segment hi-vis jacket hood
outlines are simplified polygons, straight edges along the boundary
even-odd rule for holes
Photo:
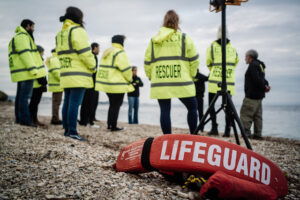
[[[115,52],[113,51],[117,49],[124,50],[123,46],[117,43],[112,43],[112,46],[104,51],[104,54],[103,52],[102,58],[104,58],[104,59],[109,55],[111,54],[109,53]]]
[[[167,40],[171,37],[174,32],[175,34],[175,30],[170,28],[165,27],[161,27],[159,30],[158,34],[153,37],[152,39],[154,43],[161,43],[166,40]]]
[[[24,32],[23,33],[30,35],[29,34],[22,26],[18,26],[15,30],[16,35],[18,33]]]
[[[73,25],[77,26],[81,26],[81,25],[72,21],[73,20],[66,19],[63,24],[62,29],[63,30],[67,30],[69,27]]]

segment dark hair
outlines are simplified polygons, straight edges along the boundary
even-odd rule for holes
[[[95,42],[91,44],[92,51],[93,50],[95,49],[93,48],[99,47],[99,44]]]
[[[173,10],[169,10],[166,14],[164,18],[163,26],[165,27],[174,29],[176,32],[179,28],[179,17],[177,13]]]
[[[83,20],[83,13],[79,8],[70,6],[66,9],[66,13],[65,15],[60,17],[60,22],[64,22],[67,19],[69,19],[76,23],[80,24],[82,27],[84,23]]]
[[[55,51],[55,48],[51,50],[51,53],[55,53],[56,49]]]
[[[42,46],[38,45],[37,44],[37,49],[40,53],[44,51],[44,48]]]
[[[126,38],[126,36],[124,35],[114,35],[112,38],[112,43],[117,43],[122,45],[123,46],[124,45],[124,41]]]
[[[136,69],[138,68],[136,66],[132,66],[132,72],[135,68]]]
[[[22,19],[21,25],[25,30],[28,25],[31,26],[35,23],[31,20],[29,19],[24,19],[23,21]]]

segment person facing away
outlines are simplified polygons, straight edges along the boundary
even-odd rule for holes
[[[146,75],[151,82],[151,99],[158,99],[161,113],[160,116],[160,122],[163,134],[172,134],[170,113],[171,107],[171,98],[178,98],[184,104],[188,111],[187,117],[190,133],[193,133],[197,127],[197,101],[195,95],[195,86],[192,78],[196,75],[199,64],[199,55],[191,38],[187,35],[179,30],[179,17],[174,10],[169,10],[165,15],[163,24],[158,33],[151,40],[147,48],[145,55],[144,67]]]
[[[222,30],[221,25],[218,30],[217,40],[213,42],[207,50],[206,55],[207,55],[206,59],[206,63],[208,68],[210,72],[208,80],[209,104],[212,108],[210,111],[210,115],[212,123],[212,127],[210,132],[207,134],[212,135],[218,135],[218,127],[215,108],[215,103],[212,104],[217,92],[221,90],[222,76],[222,45],[221,47]],[[226,44],[226,79],[227,89],[230,93],[230,95],[235,95],[235,69],[239,61],[239,58],[236,50],[233,46],[228,38],[228,32],[226,28],[226,37],[227,35]],[[229,138],[231,123],[232,119],[229,110],[226,110],[226,124],[224,134],[223,136],[228,136]]]
[[[194,78],[194,82],[196,90],[196,96],[198,108],[198,112],[199,122],[199,124],[203,116],[204,99],[205,86],[205,82],[208,81],[208,77],[201,73],[200,73],[199,69],[197,69],[197,73],[195,77]]]
[[[78,7],[68,7],[64,16],[60,17],[60,20],[63,24],[62,28],[58,33],[56,37],[56,49],[61,66],[60,79],[60,84],[64,91],[64,100],[62,112],[63,122],[63,127],[65,131],[64,135],[79,140],[84,141],[85,139],[80,136],[77,131],[77,123],[78,109],[82,102],[86,87],[87,88],[93,88],[94,86],[92,77],[97,67],[94,56],[91,51],[90,45],[88,41],[88,37],[86,31],[83,26],[83,13]]]
[[[22,24],[15,29],[15,35],[8,44],[9,63],[11,78],[12,82],[17,82],[17,89],[15,103],[15,122],[22,125],[31,126],[36,127],[37,125],[33,124],[31,119],[28,100],[31,98],[33,87],[33,82],[37,79],[45,76],[46,74],[44,68],[42,59],[39,53],[35,44],[33,35],[34,29],[34,22],[28,19],[24,19],[21,23]]]
[[[95,90],[95,85],[96,73],[97,72],[93,73],[93,81],[94,87],[92,88],[86,89],[82,104],[81,103],[80,115],[80,119],[79,124],[85,126],[89,125],[94,128],[99,128],[99,126],[94,124],[97,106],[98,106],[99,96],[99,92]],[[97,56],[99,53],[99,44],[97,43],[92,43],[91,46],[92,52],[94,56],[96,64],[97,67],[98,65],[98,60]]]
[[[107,122],[107,129],[114,131],[119,131],[124,129],[117,127],[117,122],[120,108],[123,102],[124,94],[130,92],[134,91],[134,87],[131,85],[132,79],[132,72],[128,57],[124,50],[124,45],[125,35],[116,35],[112,37],[112,46],[104,51],[101,59],[99,68],[96,77],[96,90],[106,92],[109,99],[109,106]]]
[[[54,48],[51,52],[52,52],[52,56],[46,59],[46,64],[48,68],[48,90],[53,93],[52,94],[52,113],[51,124],[56,125],[60,125],[63,123],[62,122],[59,117],[59,108],[61,103],[62,97],[63,88],[60,85],[60,63],[56,52]]]
[[[128,106],[129,104],[128,111],[128,118],[129,124],[138,124],[138,118],[139,100],[139,94],[140,96],[139,88],[142,87],[143,87],[143,83],[141,79],[137,75],[137,67],[135,66],[132,67],[132,72],[133,76],[132,78],[132,82],[131,82],[134,87],[135,90],[134,91],[127,94],[128,98]],[[134,115],[132,115],[132,111],[134,108]]]
[[[38,115],[37,117],[38,111],[38,107],[42,97],[43,92],[47,92],[47,82],[46,75],[43,77],[39,78],[35,80],[34,81],[32,95],[31,97],[29,106],[31,118],[33,123],[39,126],[45,126],[45,124],[41,123],[38,119]],[[37,45],[37,49],[43,61],[44,50],[42,46]],[[46,72],[44,65],[43,66],[43,70]]]
[[[255,139],[262,139],[262,127],[263,123],[262,108],[262,101],[265,96],[265,93],[270,91],[270,87],[268,82],[265,78],[265,70],[266,66],[262,61],[258,60],[258,55],[257,51],[253,50],[248,50],[245,57],[246,64],[249,64],[248,68],[245,74],[245,84],[244,86],[245,96],[240,112],[240,117],[245,130],[248,137]],[[254,133],[255,134],[251,135],[251,128],[253,122],[254,124]]]

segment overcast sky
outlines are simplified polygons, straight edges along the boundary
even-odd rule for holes
[[[14,30],[25,17],[35,21],[35,30],[34,34],[36,43],[46,48],[45,58],[50,55],[51,50],[55,44],[55,36],[63,24],[59,22],[59,17],[63,15],[67,6],[77,6],[83,11],[85,24],[90,42],[99,42],[102,52],[110,46],[111,36],[115,34],[125,34],[127,38],[125,45],[125,49],[129,57],[131,64],[139,67],[139,74],[145,83],[145,87],[141,92],[141,102],[155,102],[150,99],[149,82],[146,78],[143,68],[144,53],[150,38],[156,34],[161,25],[165,12],[170,9],[175,9],[180,17],[180,26],[181,30],[192,37],[200,54],[200,64],[199,68],[202,73],[209,74],[205,64],[206,50],[212,41],[216,39],[216,33],[221,20],[220,13],[209,13],[208,8],[209,0],[126,0],[113,0],[107,1],[97,0],[73,1],[61,0],[42,1],[38,0],[0,0],[0,89],[11,95],[15,95],[16,84],[11,82],[9,72],[7,51],[8,43],[14,34]],[[250,0],[241,6],[230,6],[227,10],[227,20],[229,32],[229,37],[236,48],[241,59],[236,70],[237,95],[233,98],[236,104],[240,104],[244,96],[243,88],[244,74],[247,67],[244,61],[244,55],[247,50],[253,48],[259,52],[259,58],[267,65],[266,76],[272,88],[265,101],[268,104],[300,104],[300,0]],[[101,93],[100,100],[106,100],[105,94]]]

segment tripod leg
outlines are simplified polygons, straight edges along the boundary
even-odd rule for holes
[[[232,119],[232,125],[234,132],[234,134],[236,141],[237,144],[240,145],[240,143],[238,135],[237,130],[234,119]]]
[[[197,135],[199,131],[199,130],[203,130],[204,128],[205,123],[206,119],[210,113],[211,109],[212,109],[212,105],[214,105],[220,95],[219,91],[215,96],[210,105],[209,106],[208,110],[206,111],[201,120],[198,127],[197,128],[193,134],[193,135]]]
[[[241,132],[241,134],[243,138],[248,149],[252,150],[252,147],[245,132],[244,128],[241,122],[234,105],[231,98],[229,94],[227,92],[227,100],[228,106],[230,106],[231,111],[232,109],[234,119],[237,123]]]

